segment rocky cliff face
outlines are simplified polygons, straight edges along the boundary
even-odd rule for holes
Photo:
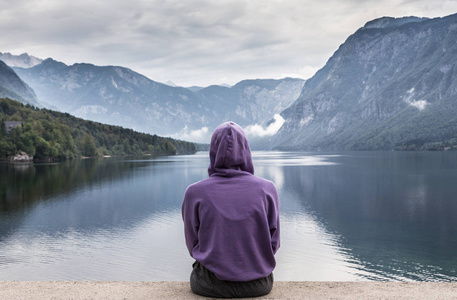
[[[0,98],[8,98],[19,101],[25,104],[29,104],[37,107],[41,107],[34,92],[26,83],[22,81],[16,73],[8,66],[4,62],[0,60]]]
[[[33,156],[30,156],[26,153],[22,151],[20,151],[20,152],[13,156],[8,157],[7,160],[8,163],[19,164],[29,164],[33,163]]]
[[[457,14],[442,18],[428,19],[410,17],[397,19],[391,18],[382,18],[369,22],[348,38],[328,61],[325,66],[306,82],[299,98],[287,109],[282,112],[285,123],[274,139],[273,146],[282,149],[406,149],[412,145],[422,145],[426,143],[447,141],[457,137],[457,42]]]
[[[163,135],[199,142],[209,142],[209,137],[213,129],[222,122],[232,120],[243,126],[256,123],[263,124],[272,118],[274,114],[282,111],[297,98],[304,84],[304,80],[287,78],[282,80],[254,80],[244,81],[230,88],[219,86],[214,86],[200,89],[194,92],[185,88],[170,86],[153,81],[129,69],[111,66],[102,67],[89,64],[77,64],[70,66],[48,59],[31,68],[15,68],[16,72],[33,87],[42,103],[47,107],[64,111],[85,119],[131,128],[138,131]]]
[[[221,86],[214,86],[202,89],[196,92],[197,96],[208,103],[217,103],[221,106],[214,108],[220,120],[232,120],[243,126],[254,124],[264,125],[272,118],[275,113],[279,113],[285,109],[296,100],[300,93],[305,81],[301,79],[287,78],[279,80],[268,79],[246,80],[242,81],[229,88]]]

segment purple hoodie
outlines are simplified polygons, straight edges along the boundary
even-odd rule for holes
[[[250,149],[245,134],[240,126],[232,122],[226,122],[217,127],[212,136],[210,148],[210,164],[208,170],[209,178],[190,185],[186,190],[182,207],[182,214],[184,222],[186,244],[191,256],[215,274],[218,279],[233,281],[248,281],[268,276],[273,270],[276,264],[274,255],[280,246],[279,202],[277,190],[272,182],[255,176]]]

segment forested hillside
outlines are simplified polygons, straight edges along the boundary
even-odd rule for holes
[[[140,155],[144,154],[159,155],[173,155],[177,153],[193,153],[197,150],[195,144],[187,142],[136,132],[130,129],[83,120],[67,114],[44,109],[40,109],[9,99],[0,99],[0,159],[4,159],[21,151],[33,156],[36,161],[51,160],[62,160],[80,157],[93,157],[107,155]],[[22,121],[22,127],[13,128],[8,134],[5,125],[5,121]]]

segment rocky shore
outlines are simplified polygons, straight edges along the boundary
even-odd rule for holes
[[[21,151],[17,154],[13,156],[8,157],[7,160],[8,163],[19,164],[29,164],[33,163],[33,156],[30,156],[26,153]]]
[[[106,282],[84,281],[69,282],[65,281],[47,282],[8,281],[0,283],[0,299],[127,299],[207,299],[191,293],[188,282]],[[425,283],[367,282],[275,282],[274,288],[270,294],[256,299],[457,299],[457,283]]]

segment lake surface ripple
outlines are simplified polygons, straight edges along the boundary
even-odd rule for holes
[[[277,254],[276,280],[344,281],[363,280],[420,281],[457,281],[457,152],[254,152],[255,174],[275,182],[281,199],[281,247]],[[77,160],[56,164],[39,164],[27,166],[0,165],[0,280],[112,280],[135,281],[177,281],[188,280],[193,260],[189,256],[185,247],[180,207],[185,189],[191,183],[206,178],[209,161],[207,152],[200,152],[195,155],[162,157],[116,158],[93,160]]]

